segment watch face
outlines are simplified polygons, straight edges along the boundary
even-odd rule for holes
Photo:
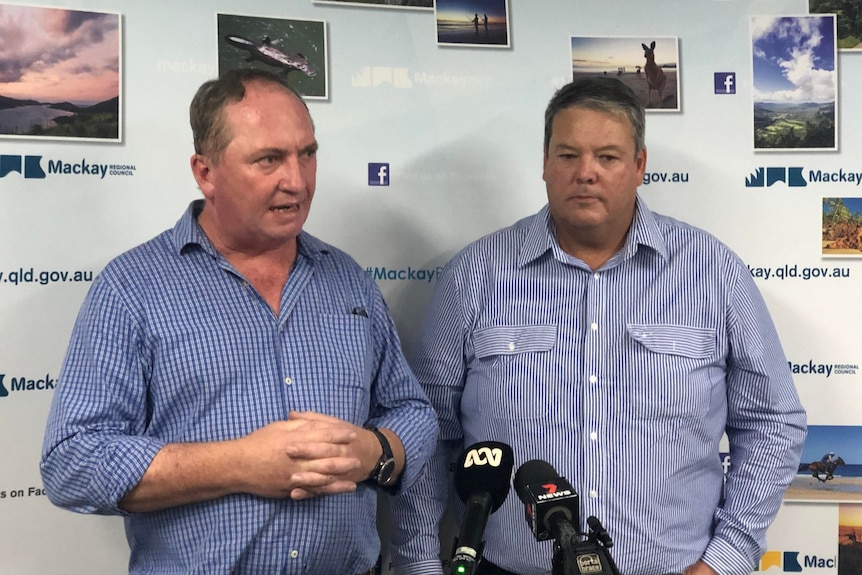
[[[395,467],[395,460],[391,458],[381,464],[379,468],[379,472],[376,479],[379,485],[384,486],[389,486],[393,481],[393,475]]]

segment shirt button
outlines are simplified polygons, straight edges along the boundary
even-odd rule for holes
[[[590,490],[589,494],[590,498],[594,499],[598,497],[597,491],[595,490]]]
[[[590,439],[594,441],[597,440],[597,433],[593,431],[593,432],[590,433]]]
[[[508,348],[510,351],[514,351],[516,347],[515,343],[514,342],[510,342],[508,345]]]
[[[287,377],[284,379],[284,383],[287,385],[292,385],[293,381],[291,377]]]
[[[594,279],[596,280],[600,279],[600,274],[598,273],[594,273]]]
[[[593,375],[592,374],[589,378],[589,382],[592,383],[596,383],[597,381],[597,376]]]
[[[297,550],[291,550],[290,555],[291,558],[295,559],[297,558],[299,554]]]
[[[598,324],[595,322],[594,321],[591,325],[591,329],[594,331],[596,331],[598,328]]]

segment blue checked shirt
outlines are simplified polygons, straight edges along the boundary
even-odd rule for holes
[[[361,483],[356,492],[297,501],[270,499],[244,494],[147,513],[127,514],[118,508],[118,501],[138,483],[158,450],[168,443],[220,441],[238,438],[274,421],[286,419],[290,410],[322,412],[360,425],[371,424],[393,430],[401,439],[408,455],[401,486],[412,485],[435,446],[437,425],[433,410],[404,360],[395,328],[378,288],[350,257],[304,232],[299,237],[299,253],[283,292],[277,318],[263,299],[212,246],[194,219],[200,204],[194,202],[174,228],[112,261],[94,282],[77,319],[52,406],[40,466],[48,494],[53,503],[77,512],[124,515],[131,552],[130,574],[328,574],[353,575],[370,569],[378,558],[379,540],[376,529],[376,490]]]
[[[436,525],[446,506],[451,478],[445,463],[465,445],[492,439],[512,445],[516,468],[532,458],[545,460],[570,481],[580,496],[580,528],[586,531],[586,517],[597,516],[615,541],[611,553],[624,575],[678,574],[701,557],[721,575],[749,575],[764,549],[765,531],[780,507],[784,490],[795,475],[806,431],[806,419],[769,313],[745,265],[729,249],[707,233],[670,218],[652,213],[639,198],[634,219],[623,248],[595,272],[559,248],[547,209],[469,245],[448,264],[437,285],[413,369],[439,414],[442,442],[421,480],[394,501],[393,559],[399,574],[442,573],[438,556],[451,557],[451,541],[438,542]],[[484,557],[503,568],[524,575],[551,573],[552,541],[536,542],[525,519],[524,506],[513,491],[487,524]],[[723,471],[718,446],[725,431],[729,440],[732,465],[722,500]]]

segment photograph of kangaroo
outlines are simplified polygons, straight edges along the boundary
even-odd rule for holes
[[[573,80],[589,76],[613,76],[626,83],[641,99],[647,111],[681,111],[680,96],[678,39],[674,37],[571,37],[571,63]]]

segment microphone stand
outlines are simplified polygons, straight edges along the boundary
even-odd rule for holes
[[[552,575],[620,575],[619,571],[608,550],[613,544],[612,540],[596,518],[590,517],[588,521],[590,532],[586,535],[575,532],[573,528],[561,529],[554,546],[554,553],[552,561]]]

